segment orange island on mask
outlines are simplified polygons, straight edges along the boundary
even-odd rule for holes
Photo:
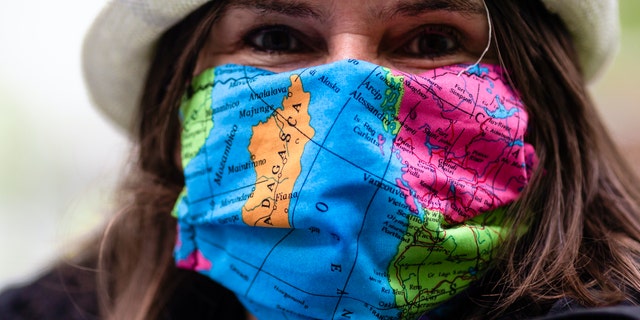
[[[445,66],[419,74],[409,74],[353,59],[280,73],[239,65],[225,65],[206,70],[194,79],[182,104],[182,156],[186,185],[174,209],[180,229],[174,256],[179,267],[200,271],[233,291],[252,314],[263,320],[286,316],[290,319],[334,319],[344,315],[390,318],[415,318],[467,288],[487,267],[506,232],[519,232],[502,228],[503,207],[515,201],[537,163],[533,148],[524,141],[528,118],[520,99],[505,83],[501,67],[486,64]]]
[[[140,155],[140,191],[159,181],[167,193],[151,199],[134,193],[141,207],[129,209],[121,224],[127,226],[143,212],[155,222],[147,230],[163,234],[138,245],[139,234],[114,239],[113,253],[120,253],[120,245],[163,254],[122,269],[112,286],[125,288],[114,300],[114,314],[125,318],[130,307],[143,319],[165,311],[156,309],[171,299],[170,284],[191,287],[178,274],[229,290],[244,304],[240,315],[260,319],[406,319],[446,317],[451,307],[480,315],[484,304],[457,302],[478,287],[480,297],[492,296],[491,285],[514,284],[487,309],[510,314],[506,306],[521,298],[537,301],[522,314],[537,316],[559,297],[582,298],[587,284],[570,277],[580,261],[571,258],[571,248],[592,252],[588,234],[571,234],[550,224],[537,225],[538,217],[560,222],[586,205],[581,191],[599,195],[617,185],[595,168],[612,162],[588,160],[577,149],[563,148],[592,135],[574,136],[553,131],[557,121],[565,121],[569,134],[591,118],[578,89],[562,82],[591,80],[609,51],[583,50],[585,42],[595,48],[612,48],[609,37],[593,33],[615,19],[593,19],[593,11],[606,18],[604,6],[615,7],[613,1],[564,1],[502,2],[474,0],[326,1],[307,0],[162,2],[149,0],[118,1],[100,16],[110,21],[109,29],[97,26],[86,46],[87,79],[97,104],[119,124],[136,134]],[[550,284],[528,286],[548,274],[522,272],[546,263],[568,272],[548,275],[560,284],[572,279],[581,285],[568,289]],[[533,253],[543,243],[553,243],[547,256],[514,257],[518,238],[531,245]],[[591,156],[613,154],[598,139],[584,146]],[[610,270],[616,259],[593,260],[593,270]],[[537,31],[510,47],[511,32]],[[588,184],[579,173],[581,169],[592,171],[599,184]],[[607,274],[603,283],[631,283],[635,277],[616,278]],[[583,221],[598,221],[597,207],[584,211]],[[146,293],[148,305],[132,305],[126,297],[138,297]],[[121,37],[137,29],[150,33],[150,37]],[[110,31],[122,21],[133,21],[124,32]],[[540,45],[541,52],[529,50],[539,39],[555,40]],[[172,259],[181,268],[196,271],[214,280],[174,268]],[[95,50],[91,43],[108,43],[109,50]],[[559,74],[561,70],[570,71],[566,78],[542,76]],[[558,240],[566,235],[574,246],[568,247]],[[503,267],[506,272],[493,282],[492,275]],[[564,200],[577,206],[574,211],[565,210]],[[159,270],[167,275],[139,278]],[[586,306],[600,303],[586,296]],[[566,98],[560,105],[548,97]],[[580,56],[570,55],[573,43]],[[114,270],[107,261],[103,270]]]

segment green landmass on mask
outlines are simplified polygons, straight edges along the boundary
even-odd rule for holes
[[[212,116],[213,112],[211,106],[211,96],[214,79],[214,69],[210,69],[195,77],[191,86],[191,96],[185,95],[180,108],[180,112],[182,120],[181,149],[182,168],[186,168],[191,159],[197,155],[207,139],[214,125]]]

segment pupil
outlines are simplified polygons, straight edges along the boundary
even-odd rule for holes
[[[280,31],[272,31],[264,34],[263,39],[263,44],[266,50],[270,50],[277,51],[281,51],[289,49],[290,45],[289,36],[286,32]]]
[[[420,50],[424,53],[430,53],[445,52],[450,49],[450,43],[449,39],[440,35],[436,34],[431,34],[423,37],[423,38],[420,44]]]

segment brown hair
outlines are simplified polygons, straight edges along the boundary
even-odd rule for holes
[[[184,181],[180,163],[177,159],[180,127],[177,112],[182,97],[192,77],[198,54],[210,29],[225,1],[211,1],[191,14],[163,35],[157,46],[156,53],[148,74],[138,116],[138,127],[136,141],[137,148],[131,171],[119,193],[123,203],[121,211],[116,214],[105,230],[100,244],[98,262],[98,293],[103,317],[111,319],[153,319],[158,317],[172,291],[180,280],[172,256],[176,233],[176,220],[169,214],[183,185]]]
[[[495,297],[479,303],[472,314],[493,317],[512,311],[512,306],[527,304],[541,305],[562,297],[568,297],[586,306],[610,305],[630,298],[640,287],[638,265],[640,250],[640,186],[607,134],[587,93],[571,38],[558,17],[549,13],[539,1],[486,0],[493,20],[495,36],[500,61],[509,70],[511,83],[520,93],[530,114],[530,130],[528,138],[535,147],[540,160],[539,168],[519,201],[509,208],[514,231],[521,224],[529,225],[528,233],[520,239],[513,235],[503,247],[504,255],[496,261],[488,292]],[[102,304],[109,317],[134,319],[155,318],[179,280],[172,257],[176,223],[169,213],[184,183],[180,166],[176,158],[179,136],[177,110],[182,95],[191,79],[197,56],[209,29],[223,6],[223,1],[212,1],[192,14],[165,34],[158,45],[141,103],[138,136],[138,158],[122,191],[126,196],[123,208],[106,229],[101,245],[99,263]]]
[[[626,299],[634,299],[631,295],[640,289],[640,274],[638,268],[640,249],[640,186],[630,167],[625,162],[609,136],[586,89],[582,74],[577,64],[579,60],[570,36],[559,17],[548,12],[539,1],[487,0],[488,7],[493,17],[496,42],[501,61],[509,71],[512,84],[520,93],[530,115],[530,131],[528,139],[535,147],[540,160],[539,168],[526,191],[512,210],[517,222],[525,221],[531,225],[527,236],[519,241],[511,238],[505,251],[508,255],[499,267],[504,268],[500,283],[505,290],[499,306],[506,307],[525,297],[539,303],[568,296],[584,306],[598,306],[614,304]]]

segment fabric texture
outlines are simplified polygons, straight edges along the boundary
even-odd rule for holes
[[[331,319],[347,313],[355,318],[378,317],[412,319],[461,292],[484,273],[506,235],[521,231],[503,228],[504,207],[517,199],[538,162],[532,146],[525,142],[528,115],[521,100],[506,83],[501,67],[492,64],[443,66],[418,74],[409,74],[359,60],[352,59],[279,73],[247,66],[225,65],[207,70],[193,80],[181,108],[182,128],[181,152],[186,186],[175,207],[180,229],[175,257],[179,266],[206,274],[236,293],[245,306],[260,319]]]
[[[24,286],[17,286],[0,293],[0,320],[91,320],[98,319],[98,308],[95,287],[95,274],[86,269],[67,266],[50,270],[39,278]],[[246,313],[233,294],[209,279],[194,272],[177,270],[176,277],[180,277],[181,281],[173,293],[164,311],[158,319],[191,319],[241,320],[246,318]],[[640,307],[636,306],[621,305],[604,308],[585,308],[568,299],[560,299],[550,307],[526,306],[514,308],[515,311],[503,316],[500,320],[525,319],[552,320],[640,320]],[[473,310],[478,297],[466,296],[458,302],[456,312],[423,317],[419,320],[436,320],[465,319],[463,311]],[[478,292],[484,292],[483,288],[478,288]]]
[[[115,0],[109,2],[99,15],[86,35],[83,47],[82,61],[85,79],[90,96],[96,106],[112,121],[127,132],[132,131],[135,111],[137,110],[145,77],[149,68],[154,51],[154,47],[161,34],[208,0]],[[617,11],[617,0],[544,0],[545,5],[552,11],[559,14],[574,36],[579,50],[580,59],[587,80],[591,81],[598,75],[612,58],[617,50],[619,38],[619,31]]]

